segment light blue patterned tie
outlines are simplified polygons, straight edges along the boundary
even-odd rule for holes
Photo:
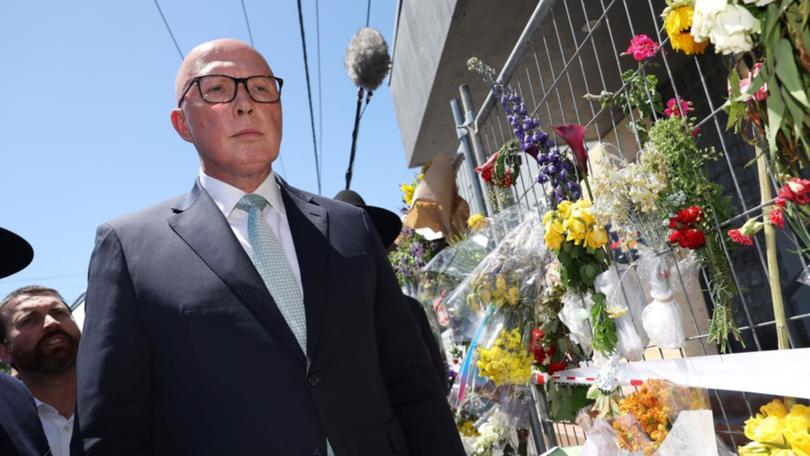
[[[262,210],[270,203],[263,197],[256,194],[247,194],[241,198],[236,207],[248,212],[248,232],[249,240],[252,250],[252,260],[263,281],[306,356],[306,317],[302,291],[297,281],[291,266],[281,245],[268,224],[262,215]],[[334,452],[327,439],[327,456],[334,456]],[[307,358],[307,368],[309,368],[309,358]]]
[[[262,215],[262,211],[269,203],[265,198],[257,194],[247,194],[241,198],[236,207],[248,212],[248,228],[249,242],[252,248],[252,260],[263,281],[298,342],[302,350],[306,355],[306,317],[302,291],[297,281],[283,248],[270,227]]]

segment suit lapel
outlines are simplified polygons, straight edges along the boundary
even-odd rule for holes
[[[318,347],[325,311],[327,270],[331,248],[328,239],[328,212],[314,202],[312,198],[289,187],[283,180],[279,179],[286,213],[293,239],[301,274],[307,327],[307,355],[311,361]]]
[[[250,259],[234,235],[227,221],[208,194],[202,188],[196,181],[195,186],[174,210],[176,214],[169,218],[169,225],[203,261],[232,291],[268,332],[276,336],[301,362],[305,362],[304,356],[296,340]]]

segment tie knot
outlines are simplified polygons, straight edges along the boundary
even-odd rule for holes
[[[255,208],[261,211],[269,204],[267,200],[262,196],[257,194],[251,193],[252,194],[247,194],[242,197],[237,204],[237,208],[244,210],[249,212],[251,208]]]

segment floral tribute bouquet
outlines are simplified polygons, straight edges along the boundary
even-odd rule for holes
[[[487,162],[475,169],[481,176],[484,181],[493,186],[503,188],[509,188],[513,186],[519,174],[521,162],[521,158],[518,154],[519,150],[517,142],[512,141],[502,146],[498,151],[491,155]]]
[[[757,414],[746,421],[744,429],[745,436],[752,442],[738,448],[739,454],[743,456],[758,455],[803,456],[810,455],[810,407],[800,404],[786,405],[781,399],[776,399],[762,406]]]
[[[512,86],[497,80],[495,70],[474,56],[468,60],[468,69],[480,74],[500,103],[511,127],[520,150],[536,159],[541,171],[536,180],[547,188],[549,196],[549,203],[552,207],[564,200],[578,200],[582,195],[578,177],[587,174],[586,164],[587,158],[584,154],[584,147],[572,147],[570,155],[560,149],[545,131],[539,129],[540,124],[537,118],[529,112],[523,100]],[[564,133],[567,126],[561,126]]]
[[[647,43],[646,51],[632,53],[640,62],[638,71],[624,78],[626,85],[618,94],[600,94],[603,103],[617,105],[627,112],[632,111],[639,113],[634,129],[643,148],[634,164],[607,157],[595,167],[593,183],[597,214],[622,236],[643,242],[663,264],[655,265],[649,275],[654,307],[646,310],[645,327],[654,344],[675,349],[683,343],[683,333],[671,321],[681,319],[674,298],[672,267],[677,261],[662,254],[674,247],[675,258],[685,258],[690,251],[708,273],[710,294],[715,305],[709,330],[709,340],[717,342],[723,352],[727,349],[729,334],[740,340],[731,310],[735,290],[730,268],[724,257],[725,239],[715,227],[719,221],[727,219],[731,211],[730,204],[721,187],[710,179],[705,170],[707,164],[717,159],[718,155],[714,149],[698,147],[696,138],[699,134],[695,120],[690,114],[693,110],[691,102],[680,98],[669,99],[665,108],[657,101],[661,98],[656,88],[657,80],[652,74],[642,78],[641,70],[658,48]],[[678,27],[685,28],[685,14],[697,6],[687,1],[669,1],[665,21],[680,21]],[[625,191],[612,192],[614,184]],[[638,44],[634,38],[631,49]]]
[[[618,402],[616,413],[610,416],[594,417],[593,412],[581,411],[577,420],[586,432],[586,441],[582,455],[606,455],[635,454],[668,456],[673,455],[718,455],[712,414],[706,391],[701,389],[682,387],[663,380],[650,379]]]
[[[399,237],[396,239],[396,247],[389,255],[395,274],[401,287],[408,289],[411,295],[415,295],[418,285],[418,273],[433,257],[437,253],[445,246],[442,240],[428,241],[413,229],[408,227],[403,227]]]

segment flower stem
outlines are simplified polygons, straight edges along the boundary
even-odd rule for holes
[[[776,326],[778,346],[780,350],[790,348],[787,325],[781,287],[777,257],[776,234],[774,226],[769,221],[768,213],[763,210],[763,219],[769,282]],[[768,203],[772,198],[770,183],[767,172],[767,164],[765,156],[758,145],[756,146],[758,177],[762,204]]]

